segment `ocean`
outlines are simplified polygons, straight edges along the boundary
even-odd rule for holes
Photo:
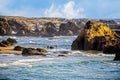
[[[10,54],[0,54],[0,80],[120,80],[120,61],[113,61],[114,57],[114,54],[104,54],[100,52],[84,51],[71,51],[71,45],[76,36],[69,36],[43,37],[18,37],[12,36],[10,37],[14,38],[19,42],[15,45],[25,46],[36,47],[44,47],[51,46],[55,48],[53,49],[49,49],[47,54],[49,55],[47,56],[42,56],[38,55],[30,56],[26,56]],[[58,56],[58,54],[62,51],[67,51],[70,53],[66,56]],[[11,36],[1,36],[0,38],[0,42],[1,41]]]

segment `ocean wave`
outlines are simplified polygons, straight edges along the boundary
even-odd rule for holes
[[[32,67],[32,65],[28,63],[22,63],[15,62],[11,63],[2,63],[1,62],[0,67]]]
[[[71,51],[72,54],[80,54],[81,56],[94,57],[98,57],[96,56],[101,57],[105,57],[109,56],[107,57],[111,56],[115,56],[115,54],[105,54],[100,52],[98,53],[99,52],[95,53],[90,52],[92,53],[90,53],[86,51],[79,51],[75,50],[77,51]]]
[[[35,62],[45,60],[53,60],[55,58],[45,58],[41,59],[24,59],[16,61],[15,62],[23,63],[30,62]]]
[[[43,59],[26,59],[18,60],[14,62],[10,63],[0,63],[0,67],[30,67],[31,69],[32,65],[31,63],[33,62],[36,62],[44,60],[53,60],[55,58],[45,58]]]

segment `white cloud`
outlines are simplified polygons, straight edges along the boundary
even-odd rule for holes
[[[62,15],[59,11],[59,9],[56,9],[53,3],[50,8],[45,10],[45,12],[44,12],[46,17],[62,17]]]
[[[19,8],[11,8],[8,6],[12,6],[14,5],[14,1],[16,0],[1,0],[0,3],[0,15],[16,16],[20,16],[31,17],[56,17],[71,18],[78,18],[85,17],[84,10],[84,9],[79,7],[74,1],[70,1],[66,3],[61,5],[51,4],[51,5],[50,7],[46,9],[34,8],[30,6],[24,5],[19,6]]]
[[[79,18],[85,17],[84,10],[84,9],[77,6],[74,5],[76,5],[74,1],[69,1],[69,2],[63,5],[63,7],[58,5],[56,6],[55,7],[53,3],[50,8],[45,10],[45,16],[50,17],[59,17],[72,18],[77,18],[81,17]]]

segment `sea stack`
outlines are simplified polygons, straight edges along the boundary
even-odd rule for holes
[[[85,26],[83,30],[81,30],[81,31],[77,38],[73,41],[72,46],[71,45],[72,50],[92,50],[103,51],[103,53],[116,53],[116,56],[114,60],[120,60],[120,36],[118,36],[115,32],[110,29],[110,28],[106,23],[98,21],[92,20],[90,21],[88,21]]]

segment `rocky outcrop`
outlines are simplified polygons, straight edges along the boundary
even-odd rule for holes
[[[20,46],[19,46],[15,46],[14,50],[19,51],[21,51],[25,48]]]
[[[57,36],[57,32],[56,27],[53,23],[49,22],[45,24],[44,25],[44,26],[41,31],[42,32],[42,36],[51,37],[55,36],[56,34]]]
[[[12,34],[12,30],[8,23],[6,18],[0,18],[0,35],[11,35]]]
[[[66,19],[62,18],[64,19],[54,18],[28,18],[16,16],[17,17],[13,16],[0,16],[0,35],[8,35],[25,36],[41,36],[50,37],[62,35],[63,36],[69,36],[78,35],[81,30],[82,29],[83,29],[85,24],[88,19]],[[116,24],[118,23],[114,20],[101,20],[99,21],[106,22],[112,29],[116,30],[117,33],[120,34],[120,31],[115,29],[119,29],[120,28],[120,24]]]
[[[10,38],[8,38],[7,41],[11,43],[12,44],[13,44],[17,43],[16,39]]]
[[[60,25],[59,30],[59,35],[67,35],[65,36],[75,35],[79,34],[80,28],[73,22],[66,22],[68,23],[64,23]]]
[[[120,38],[116,33],[111,30],[107,24],[102,22],[92,20],[90,21],[89,21],[86,23],[85,28],[81,31],[79,35],[76,39],[77,40],[74,40],[71,47],[72,47],[72,50],[96,50],[103,51],[105,53],[117,53],[118,56],[118,52],[120,55]]]
[[[10,38],[6,39],[8,40],[4,40],[0,42],[0,47],[5,47],[10,46],[18,42],[14,39]]]
[[[47,51],[47,49],[43,48],[36,48],[38,49],[32,48],[24,48],[22,52],[22,55],[26,56],[33,55],[39,55],[46,56],[46,54],[45,54]]]

